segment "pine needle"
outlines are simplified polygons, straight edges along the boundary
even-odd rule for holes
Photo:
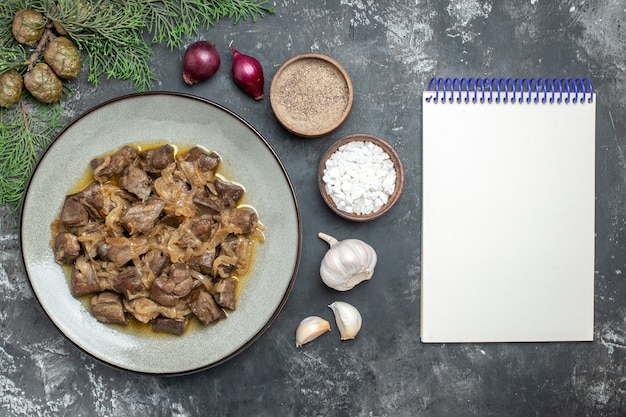
[[[20,204],[23,192],[28,181],[32,170],[36,164],[41,150],[47,146],[60,126],[62,108],[61,104],[45,105],[38,102],[29,96],[25,96],[20,103],[0,112],[0,204],[9,204],[16,207]]]

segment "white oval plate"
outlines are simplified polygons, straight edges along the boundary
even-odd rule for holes
[[[46,314],[67,338],[83,351],[112,366],[139,373],[169,375],[189,373],[219,364],[233,357],[254,342],[269,326],[281,310],[292,288],[299,264],[302,238],[300,212],[292,184],[282,163],[268,142],[247,122],[229,110],[208,100],[180,93],[147,92],[129,95],[108,101],[90,110],[75,120],[62,131],[45,151],[34,171],[26,191],[21,211],[20,238],[24,265],[34,293]],[[246,203],[255,207],[263,224],[267,227],[265,243],[258,245],[252,267],[239,294],[237,310],[230,313],[228,318],[207,326],[198,326],[179,336],[132,332],[124,327],[99,323],[82,301],[72,296],[65,271],[55,260],[51,246],[50,225],[59,214],[65,197],[83,176],[93,158],[113,151],[126,144],[152,142],[156,141],[201,145],[223,157],[221,167],[229,177],[243,184],[246,189]]]

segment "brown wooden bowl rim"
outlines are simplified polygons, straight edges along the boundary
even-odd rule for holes
[[[346,70],[339,62],[327,55],[319,53],[303,53],[294,56],[283,63],[273,77],[270,87],[270,104],[275,115],[279,122],[290,132],[302,137],[311,138],[317,138],[325,135],[337,129],[346,119],[351,111],[354,99],[353,84]],[[348,87],[348,102],[344,111],[337,121],[329,127],[323,130],[315,131],[302,131],[285,120],[283,114],[277,110],[273,98],[276,85],[285,69],[295,62],[306,59],[317,59],[325,61],[335,67],[342,75]]]
[[[394,148],[386,141],[373,135],[365,134],[353,134],[344,137],[336,141],[325,153],[320,160],[318,168],[318,186],[322,197],[331,210],[343,218],[355,221],[369,221],[378,218],[390,210],[398,200],[402,192],[404,184],[404,172],[401,160]],[[352,141],[366,141],[371,142],[381,147],[387,153],[394,164],[396,175],[396,182],[394,191],[389,197],[388,202],[377,211],[367,214],[359,214],[349,213],[339,210],[332,199],[327,193],[325,189],[325,184],[323,180],[323,175],[325,167],[325,163],[330,157],[340,146]]]

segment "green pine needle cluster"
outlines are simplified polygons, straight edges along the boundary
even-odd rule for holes
[[[96,86],[103,77],[130,82],[137,91],[149,90],[155,80],[150,64],[153,52],[151,44],[164,44],[172,49],[182,47],[186,39],[202,30],[208,30],[220,19],[230,19],[235,23],[250,19],[254,21],[268,13],[275,12],[267,0],[13,0],[3,0],[0,5],[0,74],[13,67],[23,74],[26,70],[25,63],[35,50],[18,44],[13,37],[11,27],[15,12],[20,9],[35,9],[63,27],[81,52],[82,64],[88,71],[88,81]],[[40,153],[62,126],[61,117],[62,103],[43,105],[24,92],[21,102],[9,108],[0,108],[0,204],[19,205],[27,181]]]
[[[40,150],[46,147],[52,137],[60,126],[62,109],[62,105],[45,105],[28,96],[24,102],[15,106],[15,111],[0,111],[0,180],[0,204],[12,204],[16,208],[21,201],[24,188],[33,168],[36,164]]]

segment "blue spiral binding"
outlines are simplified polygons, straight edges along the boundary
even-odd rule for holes
[[[498,103],[502,102],[521,103],[591,103],[593,99],[593,87],[590,79],[586,78],[438,78],[430,78],[427,90],[434,93],[426,98],[426,102],[459,103]]]

